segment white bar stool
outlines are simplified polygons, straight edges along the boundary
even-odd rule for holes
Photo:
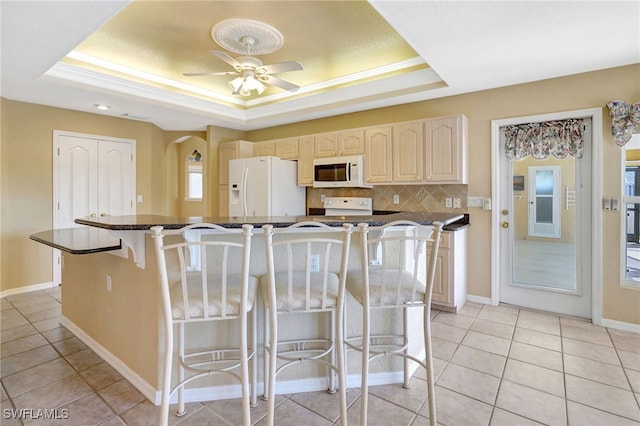
[[[249,275],[250,251],[253,225],[243,225],[241,229],[227,229],[214,224],[201,224],[188,225],[180,230],[165,230],[160,226],[152,227],[162,295],[162,310],[165,330],[164,361],[162,376],[162,399],[160,425],[167,425],[170,397],[178,390],[178,416],[185,415],[184,386],[191,381],[208,375],[230,374],[241,382],[243,426],[250,426],[250,404],[256,405],[256,318],[252,311],[256,296],[258,279]],[[239,320],[239,345],[234,347],[207,349],[185,354],[185,327],[195,322]],[[174,339],[174,325],[178,328],[178,383],[171,389]],[[248,342],[249,332],[251,336],[251,348]],[[200,238],[194,238],[194,234],[200,233]],[[208,233],[213,234],[210,238],[203,235]],[[191,374],[185,378],[185,371]],[[199,259],[196,263],[191,259]]]
[[[345,343],[348,349],[355,349],[362,353],[361,403],[360,424],[367,425],[369,364],[372,359],[388,355],[401,356],[404,360],[404,386],[409,387],[409,365],[411,360],[426,368],[430,424],[436,426],[435,385],[433,373],[430,317],[432,290],[435,273],[442,223],[434,222],[432,226],[425,226],[409,221],[395,221],[379,227],[369,227],[364,223],[357,225],[361,241],[361,269],[348,272],[346,285],[348,292],[362,305],[363,317],[363,335],[359,337],[345,337]],[[406,351],[409,345],[407,309],[415,307],[423,308],[423,319],[425,359],[422,360]],[[379,309],[402,309],[402,334],[387,333],[371,334],[371,312]],[[426,273],[419,265],[426,259]]]
[[[284,228],[274,229],[272,225],[263,225],[268,273],[260,279],[265,309],[265,392],[264,396],[268,403],[267,424],[274,425],[276,376],[285,368],[306,361],[318,362],[328,367],[329,392],[335,392],[335,373],[338,377],[341,424],[347,425],[345,370],[344,366],[343,319],[346,274],[350,242],[353,225],[345,224],[340,227],[332,227],[322,223],[307,221]],[[278,318],[284,314],[328,313],[331,325],[324,336],[301,339],[278,340]],[[283,362],[277,366],[278,359]]]

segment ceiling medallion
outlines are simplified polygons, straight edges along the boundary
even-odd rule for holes
[[[228,19],[220,22],[214,25],[211,30],[211,37],[216,43],[225,49],[234,53],[247,54],[247,47],[246,43],[243,39],[251,38],[255,41],[251,46],[251,54],[258,55],[268,54],[276,51],[282,47],[284,39],[281,33],[275,28],[265,23],[259,21],[244,19]]]

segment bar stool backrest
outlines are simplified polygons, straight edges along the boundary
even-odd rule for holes
[[[212,224],[201,223],[187,226],[178,230],[167,230],[160,227],[152,228],[158,262],[165,318],[171,318],[173,322],[188,322],[239,317],[241,312],[250,310],[253,301],[248,301],[249,285],[257,286],[256,279],[249,276],[250,249],[253,225],[243,225],[242,229],[231,229]]]
[[[270,292],[269,296],[272,300],[271,306],[277,306],[277,312],[300,312],[323,311],[336,308],[339,301],[334,297],[330,297],[330,287],[344,294],[344,283],[348,261],[348,254],[352,225],[346,224],[340,227],[331,227],[321,222],[301,222],[285,228],[274,228],[270,225],[263,226],[265,240]],[[280,291],[286,282],[286,297],[279,296],[276,303],[276,282]]]
[[[433,282],[435,276],[436,256],[439,244],[442,224],[424,225],[409,221],[395,221],[378,227],[371,227],[363,223],[358,225],[361,239],[361,247],[363,251],[361,270],[364,286],[369,289],[369,308],[414,305],[430,305]]]

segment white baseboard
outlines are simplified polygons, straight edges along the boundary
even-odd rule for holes
[[[492,301],[491,298],[482,297],[468,294],[467,297],[467,301],[482,304],[488,305],[492,305]]]
[[[0,292],[0,298],[3,298],[9,296],[30,292],[52,288],[58,286],[52,282],[54,281],[50,281],[48,282],[14,288],[6,290]]]
[[[602,319],[602,326],[619,330],[632,332],[640,334],[640,325],[631,323],[622,322],[614,320],[606,319]]]
[[[614,329],[636,333],[640,333],[640,324],[629,323],[608,319],[603,318],[602,321],[601,326]],[[487,298],[471,295],[467,295],[467,301],[483,304],[492,305],[491,298]]]
[[[145,397],[158,406],[160,400],[157,396],[158,392],[152,385],[147,382],[118,358],[87,334],[79,327],[74,323],[64,316],[61,316],[60,324],[69,330],[79,339],[116,370],[145,396]]]

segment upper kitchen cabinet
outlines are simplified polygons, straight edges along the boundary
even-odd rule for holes
[[[467,152],[468,148],[467,135],[467,118],[463,115],[456,115],[425,120],[425,158],[424,162],[425,170],[425,182],[430,183],[444,183],[467,184],[468,180]]]
[[[342,131],[319,134],[314,135],[315,143],[315,149],[314,153],[315,158],[322,157],[343,156],[364,154],[365,150],[364,129],[351,129]]]
[[[298,141],[298,186],[311,186],[313,183],[313,162],[315,150],[315,143],[314,136],[310,135],[300,137]]]
[[[423,163],[423,149],[424,145],[423,136],[423,126],[422,121],[412,121],[414,122],[400,123],[392,126],[392,137],[393,179],[394,183],[401,182],[424,182]]]
[[[314,141],[314,157],[326,157],[337,156],[338,148],[338,141],[336,132],[330,132],[326,133],[313,135]]]
[[[275,156],[287,160],[294,160],[298,159],[299,155],[299,144],[298,137],[294,137],[290,138],[286,138],[275,140]]]
[[[392,182],[393,178],[392,167],[392,135],[391,126],[383,126],[379,127],[367,128],[365,132],[365,181],[371,184]]]
[[[258,142],[254,143],[254,149],[253,156],[259,157],[260,156],[275,156],[282,159],[295,160],[298,158],[298,137],[286,138],[274,140]]]
[[[261,156],[276,156],[276,146],[274,141],[264,141],[262,142],[258,142],[254,143],[254,156],[258,157]]]
[[[228,185],[229,161],[233,159],[251,157],[254,155],[254,143],[237,139],[236,141],[232,141],[220,143],[218,149],[218,185]]]
[[[365,151],[365,144],[364,129],[354,129],[352,130],[338,131],[338,151],[336,155],[343,156],[363,154]]]

